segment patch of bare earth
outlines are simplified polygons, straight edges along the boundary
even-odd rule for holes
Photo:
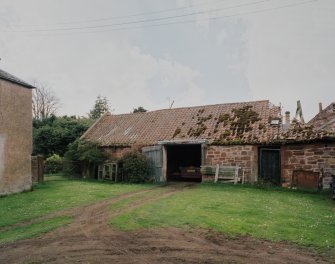
[[[74,221],[69,225],[34,239],[18,241],[0,246],[0,263],[158,263],[162,264],[169,263],[304,263],[328,263],[315,252],[300,249],[288,244],[257,240],[247,237],[232,239],[209,230],[197,229],[186,230],[174,228],[166,228],[143,230],[131,232],[125,232],[113,229],[107,224],[110,218],[137,207],[174,194],[190,186],[177,185],[165,187],[160,193],[152,190],[146,190],[141,192],[152,192],[152,195],[146,195],[131,203],[131,205],[111,212],[108,207],[115,202],[139,193],[128,194],[91,205],[65,211],[64,214],[74,215]]]

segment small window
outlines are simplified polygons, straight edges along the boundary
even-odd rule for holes
[[[272,119],[270,124],[273,125],[279,125],[280,120],[278,119]]]

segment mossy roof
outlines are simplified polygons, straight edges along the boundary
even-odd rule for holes
[[[242,144],[270,142],[282,132],[281,120],[278,125],[271,125],[271,118],[281,119],[280,107],[272,105],[267,99],[261,101],[231,103],[159,110],[142,113],[121,114],[117,115],[107,113],[100,118],[82,137],[83,139],[95,141],[102,146],[129,145],[135,144],[152,145],[160,141],[179,140],[206,140],[211,144]],[[242,133],[236,133],[232,131],[233,123],[238,123],[234,117],[235,109],[249,109],[258,117],[257,121],[253,120]]]

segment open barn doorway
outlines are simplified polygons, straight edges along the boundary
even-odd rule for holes
[[[167,181],[186,181],[201,182],[202,177],[201,175],[200,168],[202,161],[202,153],[201,144],[178,144],[174,145],[166,145],[167,167],[166,176],[167,174]]]

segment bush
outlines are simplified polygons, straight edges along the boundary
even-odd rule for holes
[[[51,157],[47,158],[44,167],[44,172],[48,174],[51,173],[57,173],[62,171],[63,169],[63,158],[56,154],[53,154]]]
[[[87,172],[95,167],[94,165],[103,163],[107,159],[107,155],[104,151],[100,149],[97,143],[78,139],[69,144],[67,152],[65,154],[65,161],[64,172],[68,174],[81,174],[86,171]]]
[[[125,174],[125,178],[127,181],[135,183],[146,182],[150,180],[149,178],[150,174],[150,169],[149,162],[145,155],[139,153],[133,152],[135,153],[129,153],[124,156],[122,160],[123,164],[123,170]]]

